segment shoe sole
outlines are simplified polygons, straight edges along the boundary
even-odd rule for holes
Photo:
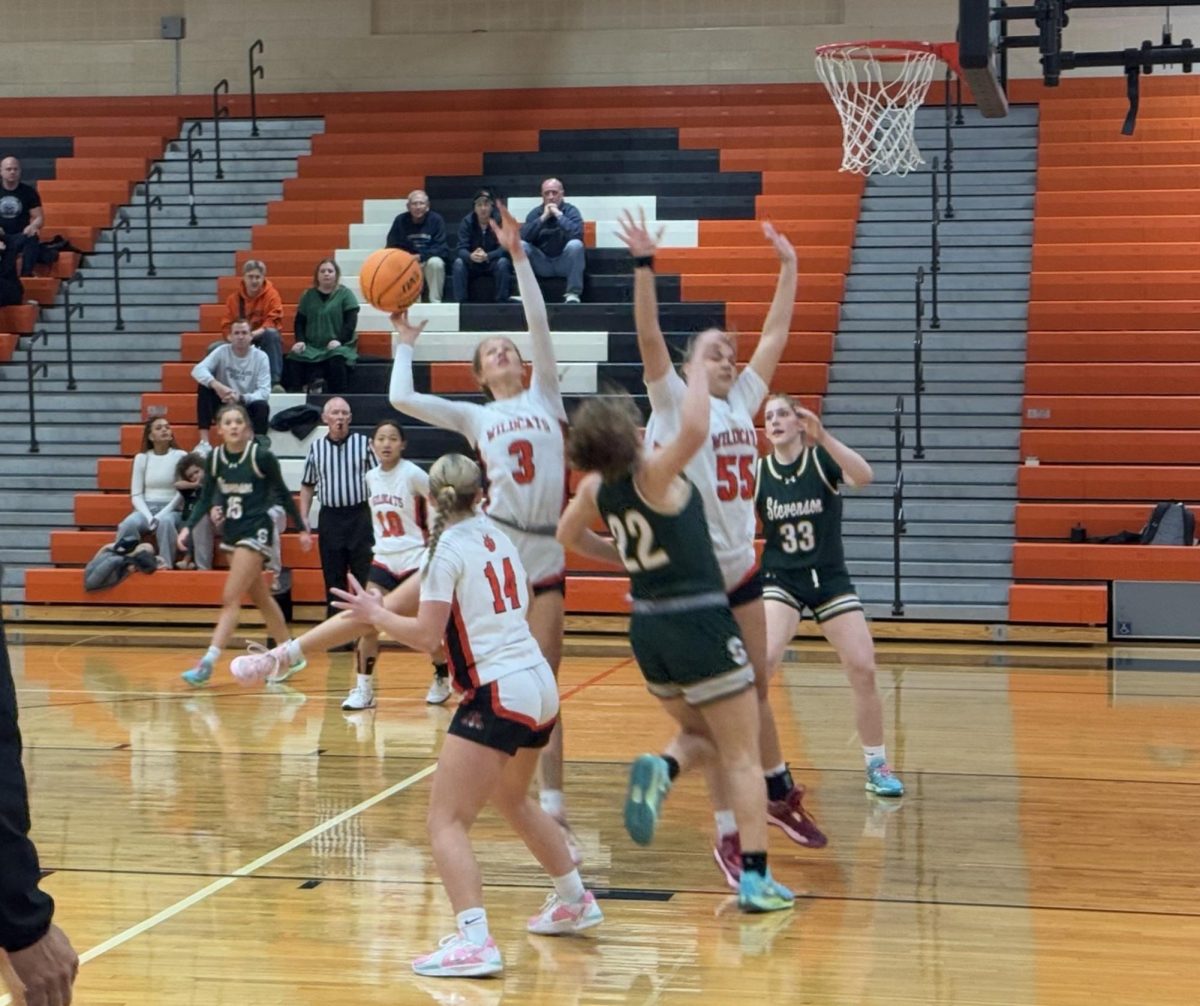
[[[280,684],[286,681],[302,671],[307,667],[307,660],[301,660],[298,664],[290,666],[285,672],[277,674],[273,676],[268,675],[266,680],[270,683]]]
[[[368,705],[362,706],[358,706],[347,704],[342,704],[341,709],[344,711],[349,711],[353,712],[360,711],[365,711],[376,707],[376,703],[373,701]]]
[[[447,969],[439,968],[435,970],[427,971],[420,970],[415,962],[411,965],[413,972],[424,977],[454,978],[459,977],[481,977],[496,974],[503,970],[503,963],[483,964],[467,967]]]
[[[193,676],[191,671],[186,671],[181,673],[181,678],[192,687],[200,687],[207,684],[211,678],[211,672],[203,677]]]
[[[893,789],[891,790],[879,787],[867,781],[864,786],[865,791],[869,792],[875,795],[887,798],[899,798],[904,795],[904,791],[902,787],[897,790]]]
[[[601,913],[599,916],[589,919],[585,918],[576,923],[567,923],[564,928],[548,928],[536,929],[531,926],[527,926],[527,931],[537,935],[568,935],[584,931],[598,925],[605,920]]]
[[[652,757],[639,757],[631,768],[624,813],[624,821],[627,832],[635,843],[645,846],[651,844],[656,828],[659,810],[666,790],[657,786],[655,780],[665,773]],[[655,791],[661,793],[655,807],[648,799]]]
[[[739,910],[748,914],[762,914],[790,909],[794,907],[794,901],[787,901],[783,899],[772,899],[768,902],[756,902],[746,899],[739,898],[738,905]]]
[[[425,700],[426,704],[433,705],[441,705],[445,703],[449,700],[450,696],[448,693],[447,695],[439,698],[431,698],[427,695]]]

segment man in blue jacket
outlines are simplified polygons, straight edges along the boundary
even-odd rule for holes
[[[469,280],[474,275],[492,275],[495,287],[495,301],[504,302],[509,300],[512,289],[513,274],[511,261],[505,249],[501,247],[490,226],[490,221],[501,222],[493,194],[488,189],[481,189],[475,194],[472,212],[463,217],[458,230],[457,254],[454,261],[452,278],[455,301],[466,303],[469,299]]]
[[[445,263],[450,256],[443,216],[430,210],[430,199],[424,190],[414,190],[407,197],[407,211],[396,216],[387,236],[386,247],[402,249],[418,257],[422,265],[426,298],[431,303],[442,303],[445,278]]]
[[[521,230],[525,251],[537,276],[567,277],[564,303],[579,303],[584,281],[585,255],[583,240],[584,225],[582,215],[576,207],[564,201],[564,185],[558,178],[547,178],[541,185],[542,206],[530,211]]]
[[[6,983],[19,1001],[33,1006],[69,1004],[79,961],[64,932],[52,924],[54,901],[39,889],[40,869],[36,850],[28,837],[30,824],[28,799],[21,759],[21,740],[18,728],[16,699],[3,626],[0,622],[0,949],[8,955],[0,954],[0,993]]]

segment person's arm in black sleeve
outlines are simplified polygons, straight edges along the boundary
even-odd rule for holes
[[[425,258],[440,257],[445,261],[450,258],[450,250],[448,244],[444,218],[439,214],[431,212],[430,217],[431,224]]]
[[[355,343],[357,336],[356,329],[359,312],[359,307],[344,310],[339,340],[344,345],[351,345]]]
[[[392,248],[403,248],[406,235],[402,222],[402,215],[397,215],[394,219],[386,238],[385,247]]]
[[[461,221],[458,229],[457,242],[457,258],[461,259],[466,262],[470,262],[470,254],[472,250],[471,241],[473,230],[472,223],[472,219],[469,215]]]
[[[17,720],[16,697],[3,626],[0,622],[0,947],[7,951],[20,951],[42,939],[49,929],[54,911],[54,901],[39,889],[40,869],[36,850],[28,836],[30,821],[27,787],[21,760],[22,745]]]
[[[541,206],[537,206],[530,212],[521,228],[521,239],[532,244],[543,227],[542,214],[545,209]]]
[[[305,342],[306,324],[306,316],[298,310],[293,325],[294,342],[299,343]]]

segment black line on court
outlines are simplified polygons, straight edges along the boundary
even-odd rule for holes
[[[319,879],[309,879],[299,885],[299,888],[303,890],[310,890],[319,886],[323,881]]]
[[[903,897],[874,897],[816,894],[809,892],[798,892],[797,900],[852,903],[952,907],[1024,911],[1035,911],[1171,918],[1200,918],[1200,911],[1189,912],[1147,909],[1039,904],[1010,904],[979,901],[940,900]],[[322,883],[437,887],[441,882],[435,878],[419,879],[397,879],[366,877],[328,877],[317,879],[307,875],[284,875],[265,873],[239,874],[170,870],[101,869],[68,867],[56,867],[52,872],[126,876],[171,877],[192,877],[200,879],[226,879],[270,881],[301,881],[301,887],[316,886]],[[682,888],[670,891],[655,891],[651,889],[591,889],[598,899],[641,901],[668,901],[679,895],[734,897],[726,887],[715,888]],[[511,890],[543,890],[546,884],[485,883],[485,888]]]

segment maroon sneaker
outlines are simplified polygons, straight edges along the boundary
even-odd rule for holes
[[[819,828],[812,816],[806,811],[803,805],[804,788],[797,785],[784,800],[768,801],[768,824],[780,827],[792,841],[808,848],[816,849],[823,848],[827,843],[827,837]]]
[[[739,888],[739,883],[742,871],[742,866],[740,840],[738,833],[734,833],[718,839],[713,849],[713,855],[726,880],[729,887],[736,892]]]

